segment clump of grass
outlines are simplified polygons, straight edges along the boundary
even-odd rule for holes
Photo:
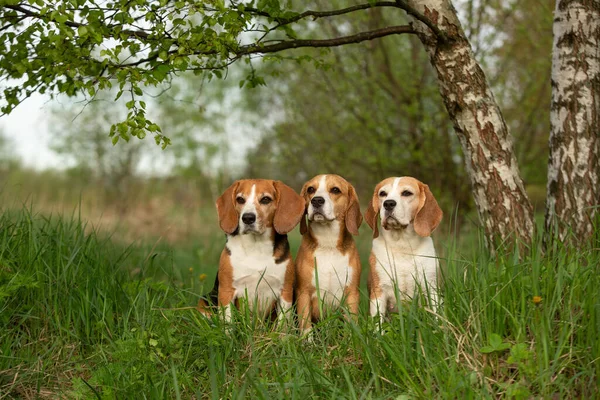
[[[444,258],[445,282],[442,289],[443,304],[438,313],[408,302],[384,324],[385,335],[379,334],[371,318],[361,314],[356,322],[347,323],[341,314],[332,314],[316,325],[312,343],[294,333],[240,312],[229,327],[217,317],[206,319],[192,307],[205,287],[198,286],[198,271],[214,277],[221,236],[203,258],[215,261],[188,272],[189,266],[177,264],[177,250],[132,247],[124,249],[86,229],[77,219],[49,219],[22,212],[0,216],[0,397],[133,398],[310,398],[471,398],[494,397],[590,398],[598,391],[600,343],[597,339],[600,328],[600,254],[591,247],[579,251],[559,247],[544,255],[536,250],[522,259],[511,253],[489,257],[483,248],[473,249],[467,259],[449,247]]]

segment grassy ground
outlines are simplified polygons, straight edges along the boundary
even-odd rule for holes
[[[522,261],[508,253],[491,260],[481,248],[472,248],[467,257],[450,243],[442,243],[446,276],[442,296],[445,301],[438,316],[409,303],[385,325],[386,335],[375,333],[373,321],[362,314],[356,323],[346,323],[336,314],[318,324],[313,343],[240,313],[229,333],[218,319],[208,320],[193,309],[200,293],[206,289],[223,244],[222,236],[202,242],[202,247],[186,246],[175,248],[161,242],[125,248],[104,235],[97,235],[74,218],[48,218],[21,211],[0,216],[0,398],[288,398],[495,398],[499,397],[588,398],[598,396],[600,344],[600,251],[557,249],[544,256],[535,250]],[[292,236],[293,247],[298,245],[298,236]]]

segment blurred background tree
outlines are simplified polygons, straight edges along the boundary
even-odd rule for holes
[[[49,127],[52,139],[51,148],[65,159],[65,164],[70,166],[66,173],[74,178],[78,177],[92,184],[99,184],[107,201],[126,197],[131,186],[131,181],[136,173],[142,154],[150,149],[147,142],[136,140],[123,141],[119,146],[114,146],[109,138],[111,119],[123,112],[121,104],[115,102],[110,98],[97,98],[88,103],[68,103],[61,106],[54,107]]]
[[[169,89],[155,99],[157,111],[157,119],[161,121],[162,130],[171,138],[172,143],[163,153],[170,167],[169,174],[178,177],[188,185],[194,185],[208,198],[216,198],[220,193],[221,188],[229,185],[232,175],[236,173],[236,165],[232,165],[230,154],[232,150],[226,125],[228,114],[232,113],[231,103],[233,79],[225,80],[210,80],[211,74],[196,75],[186,72],[170,83]]]

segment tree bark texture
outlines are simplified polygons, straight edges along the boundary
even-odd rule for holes
[[[523,244],[529,244],[532,238],[533,228],[533,209],[524,187],[513,148],[512,138],[483,71],[475,58],[469,42],[465,35],[453,6],[449,0],[412,0],[407,3],[424,15],[436,26],[443,35],[436,35],[424,24],[416,21],[412,22],[428,52],[431,63],[437,72],[440,92],[461,144],[470,181],[480,219],[483,224],[488,244],[493,249],[499,239],[502,242],[516,238]]]
[[[561,241],[568,239],[569,233],[573,234],[571,242],[582,241],[591,237],[600,201],[600,13],[600,0],[557,0],[553,28],[554,40],[553,45],[552,78],[551,126],[549,150],[546,216],[545,221],[547,234],[556,236]]]

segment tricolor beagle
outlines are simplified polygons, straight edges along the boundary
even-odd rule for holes
[[[227,236],[227,242],[220,259],[218,274],[218,304],[225,308],[225,320],[231,321],[231,307],[242,297],[246,298],[251,310],[264,317],[273,310],[277,304],[280,319],[292,306],[295,272],[288,241],[287,235],[299,222],[304,212],[304,201],[293,189],[279,181],[247,179],[235,182],[220,196],[216,203],[220,226]]]
[[[352,235],[357,235],[362,219],[358,198],[352,185],[338,175],[318,175],[304,185],[301,194],[305,202],[308,226],[303,216],[300,230],[303,237],[296,261],[297,271],[296,294],[301,332],[310,332],[312,319],[320,318],[320,311],[333,307],[339,307],[344,301],[350,313],[356,315],[358,311],[361,268],[359,256]]]
[[[392,177],[384,180],[377,185],[365,215],[365,219],[373,231],[372,251],[370,257],[370,272],[368,281],[370,300],[370,314],[375,317],[378,313],[382,321],[388,310],[397,310],[397,301],[409,298],[414,294],[417,284],[430,290],[430,297],[434,305],[437,306],[437,284],[438,262],[430,234],[440,224],[443,214],[428,186],[411,177]],[[379,234],[378,224],[379,214],[383,231]]]

